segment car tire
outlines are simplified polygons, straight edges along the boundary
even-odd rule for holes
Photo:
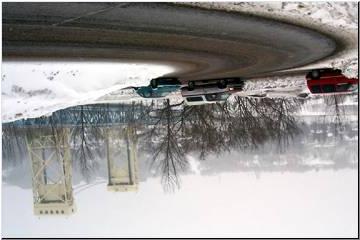
[[[318,70],[312,70],[311,73],[311,78],[314,79],[320,79],[320,71]]]
[[[234,84],[234,88],[237,89],[241,90],[242,91],[244,87],[245,83],[244,80],[240,79],[236,79],[236,81],[232,84]]]
[[[233,81],[233,84],[243,84],[244,81],[243,80],[239,78],[235,78]]]
[[[189,81],[188,84],[188,90],[190,91],[194,90],[195,86],[195,82],[193,81]]]
[[[218,88],[223,89],[227,87],[227,80],[225,79],[221,79],[223,80],[218,81]]]
[[[158,87],[158,83],[156,79],[152,79],[150,82],[151,87],[154,89]]]

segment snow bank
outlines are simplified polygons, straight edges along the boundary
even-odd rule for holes
[[[276,76],[260,78],[255,78],[245,82],[244,86],[243,91],[233,94],[236,96],[240,96],[244,97],[249,96],[263,96],[269,98],[290,98],[299,97],[304,98],[311,97],[310,92],[307,87],[304,75],[284,75],[282,76]]]
[[[52,113],[54,111],[68,107],[81,104],[88,104],[104,95],[122,88],[130,86],[140,86],[149,84],[150,79],[172,72],[173,68],[165,65],[125,63],[97,63],[61,62],[3,62],[2,67],[2,122],[8,122],[23,118],[33,118]]]
[[[298,87],[302,87],[306,88],[306,84],[305,79],[303,75],[299,75],[301,76],[291,76],[275,77],[271,77],[263,78],[252,81],[246,81],[244,88],[244,91],[246,91],[258,89],[281,88]]]
[[[135,90],[133,89],[119,89],[121,90],[114,91],[103,96],[102,96],[94,101],[93,103],[126,103],[137,102],[141,102],[144,104],[151,104],[152,101],[157,100],[155,101],[168,99],[170,100],[170,104],[180,104],[183,100],[182,96],[180,91],[172,92],[165,96],[166,97],[150,98],[144,98],[137,94]]]
[[[328,67],[341,69],[347,77],[358,77],[358,58],[357,54],[358,44],[357,32],[358,28],[358,9],[357,2],[195,2],[180,3],[182,4],[209,9],[237,12],[269,18],[313,29],[330,36],[345,46],[333,56],[319,62],[305,66],[298,69],[304,69],[323,68]]]

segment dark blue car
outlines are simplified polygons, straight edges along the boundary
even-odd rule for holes
[[[164,97],[171,93],[179,90],[181,86],[181,84],[178,79],[174,78],[159,78],[155,79],[152,79],[149,86],[135,87],[134,88],[138,94],[142,97],[147,98],[159,98]]]

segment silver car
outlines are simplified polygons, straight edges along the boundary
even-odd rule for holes
[[[236,78],[230,78],[226,79],[201,80],[195,81],[189,81],[187,86],[181,88],[181,93],[185,101],[185,104],[190,105],[195,105],[206,104],[210,103],[223,102],[227,100],[227,99],[232,93],[240,91],[243,89],[244,83],[242,79]]]

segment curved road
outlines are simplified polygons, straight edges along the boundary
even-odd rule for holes
[[[251,16],[219,11],[213,11],[181,6],[171,3],[10,3],[4,2],[3,7],[3,60],[18,59],[47,58],[77,60],[90,60],[155,62],[171,64],[177,67],[177,71],[171,74],[183,80],[228,77],[248,77],[301,66],[319,60],[332,54],[336,49],[336,44],[332,39],[317,32],[296,26],[266,19]]]

